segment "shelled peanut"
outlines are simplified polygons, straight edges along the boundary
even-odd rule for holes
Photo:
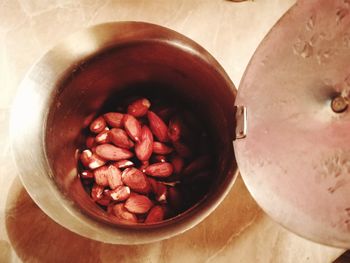
[[[205,129],[192,113],[173,106],[155,105],[145,98],[140,98],[134,100],[123,109],[118,112],[108,112],[94,119],[89,126],[89,134],[86,139],[86,148],[81,149],[80,160],[78,167],[79,175],[86,190],[94,202],[107,211],[110,216],[125,223],[155,223],[173,217],[194,205],[206,194],[213,181],[213,155]]]

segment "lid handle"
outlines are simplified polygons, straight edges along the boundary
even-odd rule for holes
[[[236,122],[235,133],[235,138],[233,139],[241,139],[246,137],[247,131],[247,110],[245,106],[239,105],[237,106],[235,106],[235,118]]]

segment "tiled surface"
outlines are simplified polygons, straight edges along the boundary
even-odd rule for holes
[[[264,36],[283,13],[293,4],[295,0],[260,0],[237,3],[221,0],[118,0],[62,0],[0,0],[0,164],[0,262],[185,262],[321,262],[331,262],[344,251],[319,245],[303,239],[283,229],[262,212],[247,191],[240,177],[228,196],[215,212],[195,228],[181,235],[165,241],[139,246],[122,246],[105,244],[89,240],[72,233],[53,222],[35,205],[21,185],[10,155],[8,126],[10,106],[18,85],[31,64],[47,50],[64,37],[82,28],[99,23],[122,20],[134,20],[151,22],[166,26],[178,31],[193,39],[206,48],[222,65],[237,86],[254,51]]]

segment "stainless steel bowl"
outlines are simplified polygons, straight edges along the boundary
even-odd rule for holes
[[[233,84],[217,61],[205,50],[193,41],[182,35],[169,29],[155,25],[137,22],[120,22],[99,25],[84,30],[69,37],[44,55],[31,69],[22,82],[14,103],[11,119],[11,139],[14,157],[24,186],[37,205],[48,215],[59,224],[83,236],[108,243],[125,244],[145,243],[164,239],[181,233],[196,225],[212,212],[225,196],[233,184],[238,171],[233,151],[232,140],[234,136],[234,103],[236,92]],[[156,92],[173,95],[174,100],[184,99],[199,109],[213,132],[211,140],[215,143],[217,150],[217,178],[212,191],[198,204],[181,215],[161,223],[150,226],[136,225],[121,225],[110,220],[103,211],[92,202],[84,190],[77,175],[76,162],[76,151],[80,146],[80,136],[82,128],[90,117],[98,113],[108,101],[125,92],[135,94],[142,92]],[[153,88],[156,82],[157,89]]]

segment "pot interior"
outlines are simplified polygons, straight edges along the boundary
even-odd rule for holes
[[[95,116],[110,111],[117,111],[118,107],[123,100],[131,96],[143,96],[156,99],[165,100],[188,109],[196,114],[198,122],[209,131],[208,141],[204,142],[212,146],[212,153],[215,164],[215,178],[209,191],[199,203],[178,216],[158,224],[160,226],[190,216],[200,209],[209,209],[227,190],[228,186],[232,184],[237,167],[233,151],[232,141],[234,132],[234,103],[236,92],[232,83],[217,62],[203,48],[190,46],[173,41],[148,40],[137,40],[107,48],[90,58],[76,65],[72,69],[60,83],[52,94],[45,126],[46,133],[45,140],[45,150],[54,180],[64,195],[74,202],[77,207],[87,214],[98,220],[117,225],[121,224],[112,219],[92,201],[84,189],[77,174],[77,150],[84,148],[84,128]],[[143,227],[138,224],[124,227]]]

